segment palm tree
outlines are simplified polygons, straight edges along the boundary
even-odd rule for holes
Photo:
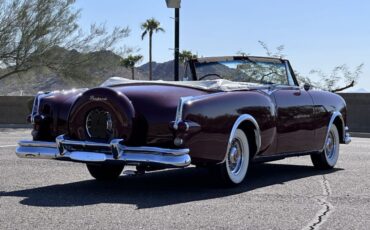
[[[127,68],[130,68],[132,72],[132,80],[134,80],[134,69],[135,65],[141,61],[142,61],[143,57],[142,55],[130,55],[121,60],[121,65]]]
[[[141,36],[143,41],[145,37],[148,33],[149,35],[149,80],[152,80],[152,36],[154,32],[156,33],[160,31],[162,32],[166,32],[165,31],[164,29],[160,27],[160,22],[159,22],[154,18],[152,18],[147,20],[141,25],[141,29],[143,30],[142,36]]]
[[[179,59],[180,63],[184,64],[187,61],[191,59],[199,58],[198,57],[198,55],[197,54],[193,54],[192,52],[187,50],[183,50],[183,51],[179,53]]]

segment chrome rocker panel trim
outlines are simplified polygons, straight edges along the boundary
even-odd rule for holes
[[[63,135],[56,137],[56,142],[33,141],[23,140],[19,142],[16,151],[16,155],[21,158],[48,159],[74,161],[88,163],[109,163],[119,162],[128,165],[138,165],[142,164],[155,165],[160,165],[170,167],[185,167],[191,164],[191,158],[189,155],[189,149],[171,149],[152,147],[131,147],[121,144],[122,139],[115,139],[108,143],[104,143],[70,140]],[[70,147],[77,147],[83,150],[67,150],[72,148]],[[85,151],[86,148],[97,148],[95,150]]]

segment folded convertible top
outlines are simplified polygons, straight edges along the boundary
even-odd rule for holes
[[[162,80],[152,81],[130,80],[125,78],[119,77],[111,77],[100,85],[103,87],[108,87],[126,85],[154,85],[152,84],[159,85],[166,85],[181,86],[191,88],[199,89],[207,91],[222,91],[226,92],[233,91],[249,90],[253,88],[259,87],[263,86],[261,84],[242,82],[235,82],[223,79],[212,80],[192,81],[164,81]]]

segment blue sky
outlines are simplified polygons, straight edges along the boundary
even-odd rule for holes
[[[362,63],[366,63],[357,88],[364,88],[370,91],[370,1],[364,0],[324,0],[294,0],[265,0],[260,1],[244,0],[182,0],[181,17],[181,50],[186,49],[203,56],[216,56],[233,55],[240,51],[255,55],[264,56],[264,51],[258,43],[260,39],[273,48],[282,44],[285,45],[285,53],[295,69],[306,76],[311,69],[319,69],[329,73],[335,65],[347,64],[353,68]],[[120,45],[125,45],[140,48],[139,53],[145,56],[146,60],[148,55],[148,40],[141,41],[141,35],[140,24],[150,17],[155,17],[167,32],[154,35],[153,60],[159,62],[167,61],[173,57],[173,37],[174,31],[173,10],[166,8],[165,0],[78,0],[75,6],[82,9],[80,23],[82,27],[88,29],[91,23],[105,23],[110,28],[117,26],[129,26],[132,31],[129,38],[124,39]]]

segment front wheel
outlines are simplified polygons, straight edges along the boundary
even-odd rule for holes
[[[124,167],[123,165],[103,165],[87,164],[87,166],[88,170],[92,177],[93,177],[98,180],[105,181],[109,181],[114,180],[118,178],[122,172]]]
[[[224,162],[220,164],[215,167],[217,175],[221,181],[224,185],[233,186],[242,183],[246,176],[249,164],[250,153],[249,148],[248,140],[246,135],[241,129],[237,129],[235,133],[230,146],[226,154],[226,158]]]
[[[311,154],[311,159],[313,164],[315,168],[322,169],[330,169],[334,167],[337,162],[339,155],[339,133],[337,127],[334,125],[332,125],[329,131],[328,137],[325,141],[325,145],[323,151],[317,154]]]

